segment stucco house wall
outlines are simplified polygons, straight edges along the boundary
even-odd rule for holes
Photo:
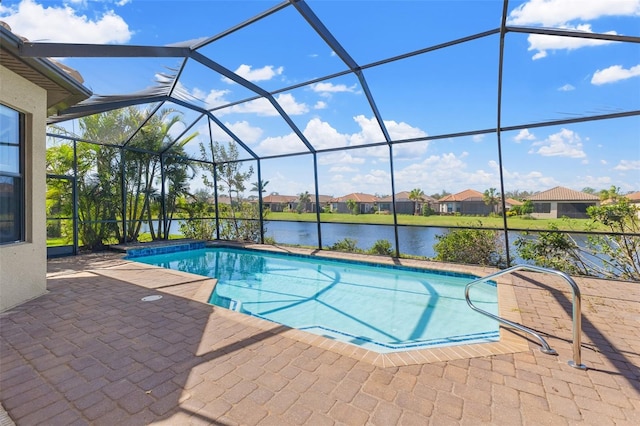
[[[45,212],[46,186],[46,164],[45,160],[46,148],[45,140],[47,108],[47,91],[0,65],[0,103],[25,114],[25,175],[25,242],[0,245],[0,312],[46,292],[46,216]]]
[[[24,219],[24,231],[17,242],[5,241],[0,245],[0,312],[46,293],[46,129],[48,116],[90,97],[92,92],[82,85],[82,78],[76,71],[46,58],[24,57],[20,52],[25,40],[14,34],[6,23],[0,21],[0,103],[24,116],[24,125],[21,151],[24,162],[21,176],[23,211],[17,219],[21,226]],[[14,199],[10,197],[8,203],[16,203]]]

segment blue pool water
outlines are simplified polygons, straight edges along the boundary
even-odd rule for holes
[[[355,262],[334,261],[302,256],[274,254],[262,251],[221,248],[203,249],[139,257],[131,260],[219,279],[209,303],[306,331],[358,345],[381,353],[450,345],[494,341],[498,341],[498,326],[495,321],[470,309],[464,298],[465,285],[476,277],[469,275],[386,266],[373,266]],[[497,314],[497,292],[495,286],[485,285],[474,288],[471,295],[475,304],[487,311]]]

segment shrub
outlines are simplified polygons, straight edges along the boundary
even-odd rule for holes
[[[520,257],[541,266],[557,269],[570,274],[588,275],[608,278],[640,281],[640,218],[638,214],[638,208],[630,204],[626,198],[619,198],[616,203],[603,206],[592,206],[587,209],[587,213],[593,221],[593,227],[604,226],[612,233],[604,235],[591,235],[586,238],[586,244],[579,245],[569,234],[557,232],[541,232],[535,237],[525,235],[514,241]]]
[[[588,275],[588,268],[581,259],[580,248],[573,238],[568,234],[557,232],[541,232],[534,238],[528,232],[517,238],[514,244],[520,257],[524,260],[531,261],[538,266],[560,270],[568,274],[575,274]],[[551,225],[552,231],[558,230],[557,226]]]
[[[435,214],[436,212],[426,204],[423,204],[422,209],[422,216],[430,216]]]
[[[450,231],[443,235],[436,235],[437,243],[433,246],[436,253],[435,259],[441,261],[500,267],[502,268],[507,266],[506,258],[504,252],[504,243],[499,233],[493,230],[473,229],[460,229]]]
[[[215,219],[206,218],[208,219],[191,219],[183,221],[180,225],[180,231],[185,238],[192,239],[210,240],[213,239],[216,230],[215,225]]]
[[[357,248],[357,240],[352,239],[347,237],[342,240],[338,241],[331,246],[330,250],[345,252],[362,253],[364,250]]]
[[[368,251],[369,254],[380,255],[384,255],[391,256],[393,253],[393,249],[391,244],[388,240],[384,240],[380,239],[382,240],[377,240],[374,244]]]

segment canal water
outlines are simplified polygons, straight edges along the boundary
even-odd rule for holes
[[[366,250],[370,248],[379,240],[387,240],[395,248],[395,239],[393,226],[387,225],[369,225],[355,224],[321,223],[322,247],[331,246],[339,241],[349,238],[356,241],[358,247]],[[265,236],[274,238],[277,243],[302,245],[318,247],[318,239],[317,224],[310,222],[293,222],[271,221],[266,224],[266,231]],[[400,252],[407,254],[429,257],[436,256],[432,246],[436,243],[436,235],[442,235],[447,232],[447,228],[432,228],[409,226],[398,226],[398,235]]]
[[[370,249],[379,240],[388,240],[395,249],[395,239],[393,225],[378,225],[327,223],[321,223],[322,247],[329,247],[339,241],[349,238],[356,241],[357,247],[365,250]],[[278,244],[297,245],[318,247],[318,230],[316,222],[266,221],[265,226],[265,237],[273,238]],[[401,253],[411,255],[429,257],[434,257],[436,254],[433,247],[437,241],[436,236],[446,234],[449,228],[437,227],[398,226],[399,249]],[[173,221],[169,233],[177,235],[181,234],[180,229],[180,221]],[[509,232],[510,244],[519,234],[515,232]],[[142,232],[146,232],[149,228],[143,223]],[[512,249],[512,258],[515,253]]]

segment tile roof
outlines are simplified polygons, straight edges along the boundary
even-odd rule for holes
[[[507,198],[505,201],[505,203],[513,206],[522,205],[523,205],[523,202],[516,200],[512,198]]]
[[[326,203],[330,202],[333,198],[332,196],[324,195],[319,195],[318,198],[320,203]],[[315,202],[315,197],[313,194],[311,197],[313,202]]]
[[[599,196],[577,191],[564,187],[558,186],[551,189],[537,193],[529,197],[529,200],[534,201],[599,201]]]
[[[263,203],[285,203],[294,202],[299,199],[299,195],[287,195],[272,194],[263,197]],[[331,196],[323,195],[318,196],[320,203],[324,203],[329,202],[332,198]],[[315,194],[309,194],[311,202],[315,203],[316,199],[315,198]]]
[[[395,194],[395,201],[397,202],[402,201],[404,202],[409,201],[414,201],[409,198],[411,192],[407,191],[402,191]],[[424,202],[431,202],[436,200],[432,197],[425,194],[422,198],[423,203]],[[392,198],[389,194],[389,196],[379,198],[378,201],[383,202],[392,202]]]
[[[636,203],[640,202],[640,191],[637,191],[623,196],[631,201],[629,202]]]
[[[378,197],[370,194],[360,193],[352,193],[341,197],[334,198],[330,201],[335,202],[345,202],[350,199],[354,200],[361,203],[371,203],[379,201]]]
[[[470,189],[468,189],[461,192],[454,194],[446,196],[438,200],[439,203],[449,202],[472,201],[482,200],[483,194],[478,191]]]
[[[263,199],[263,203],[287,203],[295,201],[300,197],[296,196],[282,195],[274,194],[270,194],[272,195],[264,196]]]

